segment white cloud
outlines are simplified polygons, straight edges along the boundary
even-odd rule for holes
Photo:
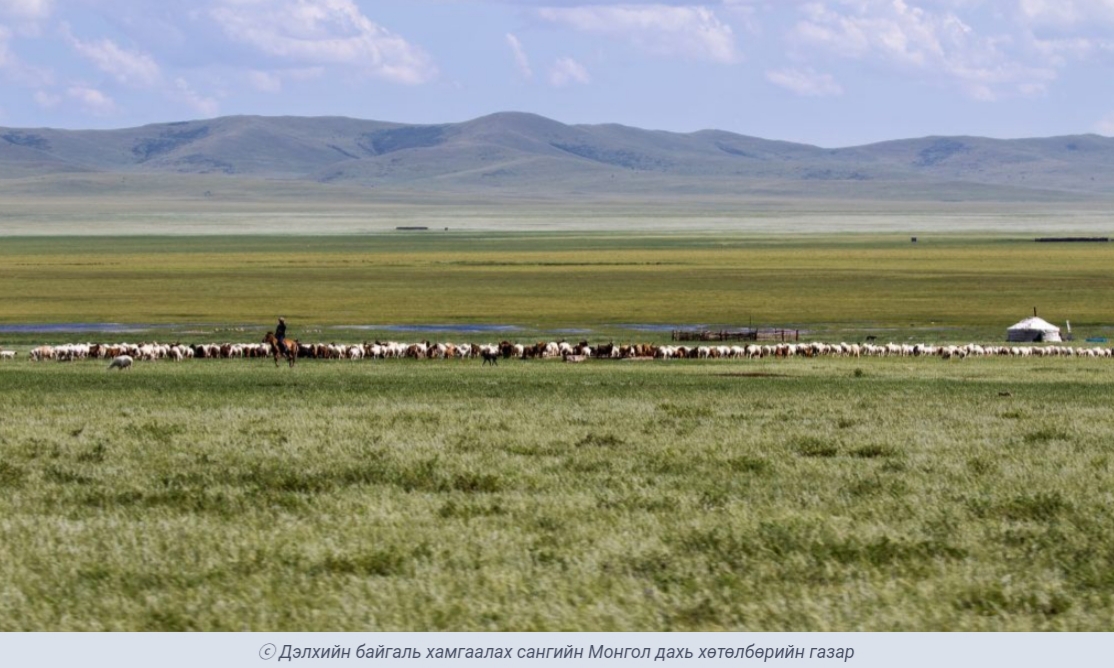
[[[174,80],[174,88],[167,94],[170,98],[185,104],[195,111],[206,117],[213,117],[219,114],[219,104],[216,99],[203,96],[193,90],[185,80],[179,77]]]
[[[563,57],[558,59],[550,70],[549,77],[550,84],[555,87],[563,87],[573,83],[586,84],[590,83],[591,79],[589,74],[583,65],[571,58],[567,57]]]
[[[567,26],[577,31],[626,41],[650,53],[723,63],[733,63],[740,59],[731,27],[719,20],[713,11],[703,6],[674,6],[662,4],[639,5],[635,4],[613,5],[593,5],[574,7],[546,7],[537,10],[537,15],[547,21]]]
[[[54,94],[41,90],[34,92],[33,99],[41,108],[48,109],[52,109],[56,107],[61,103],[62,99],[59,95]]]
[[[519,39],[511,33],[506,33],[506,40],[512,51],[516,65],[520,73],[525,79],[533,79],[533,73],[526,53]]]
[[[1114,0],[1019,0],[1018,10],[1021,16],[1028,23],[1041,26],[1070,27],[1098,22],[1109,23],[1114,22]]]
[[[63,34],[75,51],[102,71],[112,76],[121,84],[138,87],[149,87],[158,83],[161,77],[160,67],[152,57],[144,53],[123,48],[110,39],[106,38],[98,40],[85,41],[77,38],[71,32],[68,25],[63,25]]]
[[[291,66],[339,66],[352,67],[390,81],[407,84],[419,84],[433,79],[437,72],[432,60],[424,51],[368,19],[352,0],[223,0],[207,13],[220,27],[226,36],[234,41],[251,47],[271,58]]]
[[[48,19],[53,9],[53,0],[0,0],[0,20],[4,21],[20,35],[27,37],[39,37],[42,32],[42,23]]]
[[[778,70],[774,70],[766,72],[766,78],[772,83],[800,95],[817,97],[842,95],[843,89],[830,74],[817,73],[810,68],[803,69],[785,68]]]
[[[1031,43],[1034,49],[1049,59],[1054,64],[1061,66],[1065,64],[1067,58],[1083,59],[1091,55],[1103,45],[1088,38],[1070,38],[1038,39],[1034,38]]]
[[[1067,66],[1071,60],[1083,60],[1114,51],[1114,36],[1110,30],[1114,25],[1114,0],[1019,0],[1018,15],[1020,27],[1032,50],[1059,68]]]
[[[725,14],[733,19],[734,25],[753,35],[759,35],[762,31],[762,24],[759,13],[759,8],[754,6],[761,3],[750,0],[721,0],[720,7]],[[766,4],[765,9],[771,8]]]
[[[271,93],[278,93],[283,91],[285,82],[298,82],[319,79],[327,74],[325,67],[305,67],[303,68],[291,68],[264,70],[251,69],[246,72],[247,81],[256,91]]]
[[[798,47],[808,48],[851,59],[872,61],[886,67],[953,82],[974,99],[994,100],[1004,92],[1029,95],[1042,92],[1047,84],[1056,78],[1056,70],[1046,62],[1027,63],[1025,59],[1011,54],[1016,39],[1009,36],[984,37],[950,11],[931,12],[899,0],[884,2],[873,0],[855,0],[842,5],[846,12],[833,10],[819,1],[802,6],[803,17],[792,30],[790,40]]]
[[[274,93],[282,92],[282,79],[277,73],[253,70],[248,73],[248,80],[254,89],[261,92]]]
[[[326,69],[322,67],[306,67],[287,70],[283,72],[284,76],[292,79],[303,80],[319,79],[326,75]]]
[[[9,44],[12,33],[6,26],[0,24],[0,72],[4,79],[11,81],[19,85],[35,88],[53,85],[54,75],[51,70],[27,65],[11,50]]]
[[[29,36],[37,36],[41,33],[40,25],[51,15],[53,7],[53,0],[0,0],[0,18],[9,22],[19,33]]]
[[[78,102],[85,111],[93,115],[102,116],[112,115],[118,112],[118,107],[112,98],[95,88],[79,85],[68,87],[67,95]]]
[[[38,20],[48,18],[52,12],[53,0],[0,0],[0,17],[22,20]]]
[[[1114,137],[1114,112],[1104,118],[1094,125],[1094,131],[1102,135],[1110,137]]]

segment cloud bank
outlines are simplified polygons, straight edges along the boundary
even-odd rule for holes
[[[732,28],[720,20],[712,10],[702,6],[676,6],[661,4],[643,5],[625,4],[621,5],[591,5],[572,7],[545,7],[537,10],[537,16],[543,20],[570,28],[576,31],[626,42],[646,52],[661,56],[672,56],[719,63],[734,63],[740,60]]]

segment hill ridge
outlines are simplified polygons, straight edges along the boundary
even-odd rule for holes
[[[105,130],[0,127],[0,179],[15,179],[73,172],[95,172],[129,174],[208,174],[231,178],[280,179],[402,189],[475,190],[530,193],[637,192],[727,194],[767,189],[806,192],[822,182],[830,195],[850,197],[902,188],[920,192],[953,191],[957,187],[1102,196],[1114,189],[1114,139],[1095,134],[1013,139],[939,135],[891,140],[841,148],[828,148],[713,129],[684,132],[644,129],[617,123],[569,125],[534,113],[507,111],[455,123],[410,124],[333,116],[236,115]]]

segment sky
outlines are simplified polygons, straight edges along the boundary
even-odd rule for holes
[[[111,128],[236,114],[338,116],[412,123],[458,122],[501,111],[529,111],[566,123],[610,123],[681,132],[713,128],[754,136],[838,147],[929,135],[976,135],[1007,138],[1114,132],[1114,0],[727,0],[635,2],[561,0],[0,0],[0,126],[18,127]]]

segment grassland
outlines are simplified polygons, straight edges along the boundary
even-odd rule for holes
[[[997,340],[1008,325],[1039,307],[1042,316],[1054,321],[1070,320],[1081,334],[1107,334],[1114,317],[1114,247],[1109,244],[1036,244],[1031,237],[921,236],[915,245],[904,235],[757,236],[732,234],[478,233],[432,231],[428,233],[317,237],[129,237],[9,238],[0,247],[1,323],[103,322],[169,324],[267,325],[281,312],[302,330],[343,325],[476,324],[516,326],[526,335],[564,328],[581,328],[600,336],[637,339],[623,324],[793,325],[821,336],[860,338],[869,330],[884,337],[935,340]],[[364,334],[332,331],[330,338],[358,338]]]
[[[470,362],[304,362],[291,372],[261,360],[144,364],[129,373],[106,373],[100,362],[0,365],[0,630],[427,630],[711,630],[1107,630],[1114,611],[1114,478],[1111,474],[1111,368],[1097,360],[795,360],[775,362],[590,363],[508,362],[489,369]]]
[[[0,363],[0,630],[472,630],[711,630],[1107,630],[1114,611],[1114,478],[1110,471],[1114,369],[1105,359],[968,359],[623,362],[506,362],[493,369],[462,361],[304,362],[291,371],[261,360],[144,363],[127,373],[106,373],[103,362],[35,363]],[[5,348],[71,339],[252,340],[281,312],[295,335],[315,341],[407,336],[385,330],[333,329],[341,325],[514,325],[513,339],[572,329],[588,338],[645,341],[663,336],[623,324],[799,325],[811,338],[992,341],[1034,305],[1051,321],[1071,320],[1078,336],[1107,333],[1114,318],[1114,252],[1108,244],[1046,245],[1018,236],[922,236],[915,246],[903,235],[758,236],[723,233],[549,233],[432,231],[416,235],[6,238],[0,246],[0,324],[119,322],[160,328],[126,334],[2,334]],[[441,337],[492,341],[503,334]]]
[[[858,233],[1043,235],[1110,234],[1109,197],[996,188],[960,183],[922,189],[901,181],[871,186],[839,180],[755,183],[715,182],[707,193],[697,184],[650,180],[638,191],[613,191],[600,182],[587,191],[547,187],[533,195],[483,186],[444,190],[444,185],[397,190],[280,180],[231,179],[215,175],[82,173],[0,180],[0,236],[12,236],[259,235],[318,235],[387,233],[399,226],[425,226],[437,231],[502,233],[515,232],[601,232],[633,234],[713,232],[733,235]]]

